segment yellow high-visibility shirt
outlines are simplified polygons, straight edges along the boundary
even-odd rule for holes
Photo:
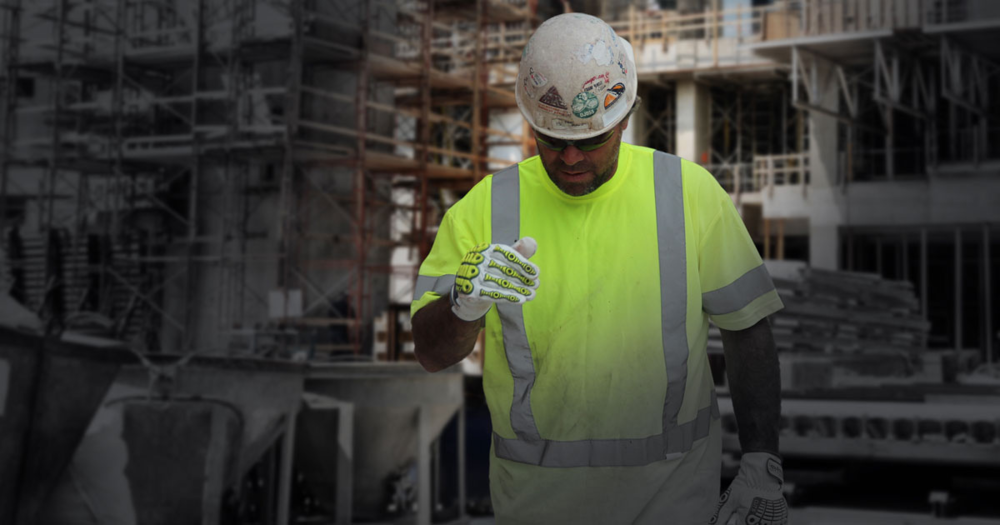
[[[491,455],[491,493],[498,524],[543,523],[694,523],[706,521],[715,510],[719,483],[720,440],[713,384],[706,351],[709,319],[725,330],[743,330],[783,307],[732,200],[709,173],[697,164],[679,160],[678,186],[684,211],[657,225],[657,190],[654,184],[654,150],[622,143],[617,171],[611,179],[588,196],[567,196],[549,179],[537,155],[518,164],[518,176],[519,237],[534,237],[539,249],[531,259],[540,269],[537,297],[522,306],[524,333],[530,346],[531,366],[530,401],[519,407],[497,307],[486,315],[484,387],[496,440]],[[556,442],[582,442],[597,450],[604,439],[625,444],[664,433],[664,407],[668,384],[664,353],[665,327],[673,322],[687,346],[686,379],[676,421],[682,424],[712,413],[710,426],[682,453],[637,465],[619,466],[611,456],[578,467],[557,458],[551,466],[497,457],[497,442],[517,439],[511,412],[528,410],[541,439]],[[423,262],[411,314],[443,295],[463,256],[476,244],[493,241],[491,218],[496,175],[487,176],[445,214],[429,257]],[[686,297],[661,297],[662,280],[686,280]],[[686,263],[683,268],[664,270],[660,260],[669,253]],[[685,315],[663,315],[672,302]]]

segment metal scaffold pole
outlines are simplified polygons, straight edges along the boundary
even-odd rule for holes
[[[64,82],[62,77],[66,71],[64,63],[66,40],[66,21],[68,6],[67,0],[56,0],[54,7],[55,58],[53,64],[53,79],[49,98],[52,122],[50,133],[51,146],[48,151],[46,171],[41,183],[38,201],[38,230],[43,236],[45,259],[45,286],[38,312],[48,334],[59,330],[61,302],[60,292],[63,284],[58,274],[62,261],[58,249],[54,224],[55,218],[56,188],[59,177],[59,170],[62,162],[61,127]]]
[[[473,98],[471,138],[471,149],[473,157],[473,176],[476,181],[480,180],[485,176],[483,172],[484,164],[481,159],[486,156],[482,148],[481,133],[481,119],[485,106],[483,102],[488,88],[489,67],[486,57],[484,42],[486,25],[485,12],[487,0],[476,0],[476,25],[477,33],[475,37],[475,58],[473,85]]]
[[[194,26],[190,89],[191,103],[189,118],[192,153],[190,171],[188,201],[186,263],[186,284],[181,302],[184,310],[184,332],[182,336],[182,350],[189,353],[196,344],[195,335],[198,316],[197,308],[191,308],[191,300],[197,288],[198,271],[195,259],[198,243],[198,202],[202,171],[201,151],[197,137],[197,126],[199,115],[197,99],[200,82],[200,76],[202,49],[204,6],[204,0],[199,0],[195,6],[194,17]]]
[[[419,220],[415,237],[421,261],[429,253],[430,247],[427,238],[428,221],[429,179],[428,168],[431,137],[431,125],[430,118],[432,99],[431,94],[432,52],[431,47],[433,43],[433,0],[426,0],[423,24],[421,28],[421,54],[422,72],[420,80],[420,96],[419,141],[421,148],[417,150],[418,161],[419,192],[417,205]],[[475,134],[476,123],[472,123]]]
[[[365,165],[366,145],[366,136],[368,129],[369,68],[370,26],[371,6],[369,2],[363,2],[361,17],[361,36],[362,40],[361,51],[361,61],[357,73],[356,105],[357,153],[353,181],[354,221],[355,277],[352,294],[353,310],[351,317],[353,321],[351,343],[353,353],[357,355],[362,351],[365,320],[364,310],[367,274],[366,259],[368,248],[366,224],[366,169]]]
[[[55,45],[54,80],[50,96],[51,106],[53,113],[51,135],[52,144],[50,148],[46,175],[43,183],[44,187],[43,194],[39,199],[39,211],[40,229],[46,236],[46,253],[51,247],[51,237],[50,232],[54,218],[55,187],[57,182],[59,166],[61,159],[61,151],[60,142],[61,136],[59,123],[61,117],[64,64],[63,64],[66,39],[65,25],[68,6],[66,0],[56,0],[55,5],[56,12]]]
[[[221,299],[218,303],[219,311],[218,327],[222,333],[223,345],[229,332],[243,323],[243,309],[245,237],[245,218],[243,214],[246,192],[245,160],[239,159],[234,150],[240,131],[242,113],[241,104],[245,99],[246,80],[240,55],[243,33],[250,24],[247,19],[248,3],[244,0],[230,0],[230,41],[225,59],[226,75],[228,80],[226,101],[227,119],[227,129],[223,163],[224,179],[222,201],[222,238],[219,246]]]
[[[487,46],[482,44],[487,37],[490,17],[490,0],[480,0],[477,4],[477,51],[476,55],[477,69],[477,76],[475,82],[479,95],[476,105],[477,114],[474,123],[474,132],[472,140],[480,153],[474,160],[476,167],[475,182],[479,181],[489,173],[489,151],[486,139],[490,124],[489,109],[490,66],[491,62],[488,52]],[[500,27],[503,28],[503,22],[499,22]]]
[[[116,187],[124,187],[126,183],[131,182],[129,204],[134,208],[135,178],[130,179],[124,172],[123,163],[124,114],[125,46],[125,31],[127,0],[117,0],[114,17],[114,83],[112,88],[111,115],[113,129],[110,137],[108,154],[112,171],[111,179]],[[122,221],[123,195],[119,193],[110,197],[111,221],[105,225],[105,233],[110,239],[117,240],[124,239]],[[112,267],[107,259],[102,256],[99,274],[99,289],[103,291],[110,288]],[[118,337],[123,336],[127,326],[128,315],[124,315],[116,324],[114,335]],[[150,346],[149,337],[143,337],[143,346]],[[158,346],[158,341],[153,345]],[[158,330],[153,333],[159,334]]]
[[[295,141],[298,131],[301,96],[303,37],[303,0],[291,0],[290,6],[293,28],[291,36],[291,54],[289,58],[288,77],[286,88],[285,135],[284,140],[283,163],[280,185],[279,222],[278,234],[279,244],[279,260],[278,285],[285,298],[282,318],[289,318],[289,303],[288,299],[291,279],[294,274],[295,256],[295,203],[296,199],[295,178],[296,167],[295,156]]]
[[[20,0],[9,0],[4,7],[2,42],[3,47],[0,56],[3,69],[0,73],[3,81],[0,85],[0,142],[0,246],[6,246],[6,219],[8,212],[8,203],[7,199],[9,168],[13,154],[13,146],[17,120],[15,114],[18,91],[18,61],[20,38],[20,19],[21,13]]]

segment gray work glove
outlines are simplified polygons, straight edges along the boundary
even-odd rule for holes
[[[466,254],[456,274],[456,279],[451,294],[452,310],[457,317],[465,321],[474,321],[484,317],[494,303],[522,304],[534,299],[539,283],[539,268],[529,260],[537,251],[538,244],[532,237],[524,237],[510,246],[502,244],[479,244]]]
[[[760,452],[744,454],[741,459],[739,472],[726,491],[720,498],[717,511],[710,521],[712,525],[726,525],[733,523],[740,525],[788,525],[788,509],[782,493],[783,472],[780,458],[772,454]]]

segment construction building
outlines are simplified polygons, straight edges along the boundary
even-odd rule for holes
[[[230,358],[309,364],[304,387],[314,419],[294,424],[303,387],[286,386],[288,368],[278,367],[231,403],[238,408],[271,401],[279,408],[247,424],[237,474],[223,474],[201,493],[218,499],[237,480],[267,488],[237,491],[222,513],[249,523],[287,523],[289,515],[330,514],[340,523],[405,514],[414,501],[418,523],[430,523],[432,509],[454,508],[456,520],[466,514],[466,420],[454,378],[424,380],[409,406],[392,378],[421,376],[414,360],[408,313],[416,275],[444,212],[483,177],[535,154],[535,142],[514,101],[517,68],[526,40],[545,18],[572,8],[601,16],[634,47],[642,102],[623,140],[671,152],[704,165],[729,193],[775,277],[790,281],[805,267],[817,280],[841,271],[867,275],[900,299],[905,320],[884,324],[897,332],[893,349],[924,363],[920,378],[951,384],[943,406],[902,410],[871,391],[838,405],[845,394],[825,395],[819,410],[805,398],[786,404],[790,452],[808,460],[880,460],[917,464],[1000,467],[1000,376],[995,365],[1000,315],[1000,105],[994,100],[1000,86],[1000,4],[989,0],[697,0],[546,2],[539,0],[0,0],[0,292],[39,318],[41,333],[118,340],[151,372],[150,389],[171,389],[174,371],[159,360],[171,355],[209,369]],[[291,462],[292,450],[320,450],[328,421],[336,421],[340,449],[358,447],[357,463],[330,467],[337,481],[323,485],[335,504],[295,484],[310,477],[309,460]],[[93,413],[107,391],[139,395],[142,374],[109,375],[87,409]],[[31,505],[0,507],[0,517],[41,512],[55,481],[32,485]],[[178,390],[196,398],[227,381],[207,373]],[[361,416],[396,402],[407,407],[376,424]],[[884,444],[851,427],[876,418]],[[827,418],[832,427],[800,429],[802,418]],[[392,432],[407,442],[384,454],[381,442]],[[70,446],[52,476],[81,456]],[[478,350],[464,366],[474,376],[480,359]],[[969,395],[991,408],[965,410]],[[915,421],[914,428],[895,428],[894,417]],[[931,505],[941,513],[949,500],[939,494]],[[925,399],[924,391],[906,390],[905,400]],[[379,492],[391,474],[394,496]],[[787,363],[799,362],[788,343]],[[800,336],[798,320],[785,327]]]

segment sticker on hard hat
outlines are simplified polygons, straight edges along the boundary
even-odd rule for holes
[[[605,24],[605,26],[609,35],[613,45],[618,46],[617,37],[613,29],[610,25]]]
[[[622,95],[624,94],[625,90],[625,86],[622,82],[617,83],[609,89],[605,96],[604,103],[604,108],[607,109],[617,102]]]
[[[564,101],[555,86],[552,86],[546,93],[539,98],[538,105],[539,109],[560,115],[568,116],[567,107]]]
[[[590,118],[596,113],[599,106],[599,101],[594,93],[588,92],[582,92],[573,97],[572,106],[573,114],[579,118]]]
[[[582,91],[586,92],[599,91],[603,90],[608,83],[610,83],[610,72],[606,72],[592,77],[582,85]]]
[[[550,120],[550,125],[552,129],[561,130],[587,130],[591,129],[591,125],[588,123],[576,123],[570,120],[559,118],[554,118]]]
[[[536,72],[533,68],[529,68],[529,75],[528,75],[535,87],[541,87],[547,84],[548,81],[546,77],[541,74],[540,72]]]
[[[614,58],[611,51],[606,42],[602,39],[592,44],[588,43],[575,52],[574,54],[578,61],[585,65],[593,59],[599,65],[605,66],[609,65],[613,62]]]
[[[622,75],[627,75],[628,71],[627,67],[625,65],[625,55],[624,51],[619,53],[617,60],[617,64],[621,71]]]
[[[523,91],[529,98],[534,99],[535,95],[534,91],[531,86],[528,77],[524,77],[522,84],[523,84]]]

